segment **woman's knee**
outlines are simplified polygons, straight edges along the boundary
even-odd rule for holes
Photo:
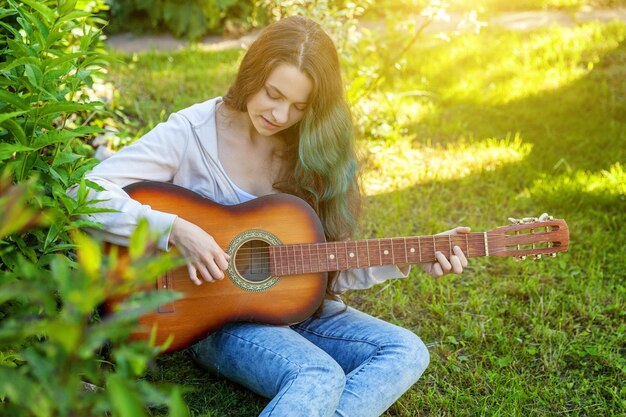
[[[419,378],[428,366],[430,361],[430,355],[428,349],[421,339],[416,334],[409,330],[401,328],[392,342],[394,349],[398,354],[396,358],[405,370],[415,373],[417,379]]]
[[[340,366],[332,361],[314,360],[309,362],[297,365],[281,380],[276,392],[261,416],[287,415],[310,416],[329,416],[333,415],[340,401],[346,382],[346,377]]]
[[[342,393],[346,382],[346,376],[340,365],[329,357],[327,361],[311,361],[301,365],[297,373],[297,378],[301,384],[311,387],[319,391],[320,394],[325,394],[329,395]]]

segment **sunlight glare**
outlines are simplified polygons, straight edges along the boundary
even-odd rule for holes
[[[495,170],[505,165],[517,162],[524,159],[531,152],[532,144],[523,143],[518,133],[513,139],[488,139],[480,142],[468,143],[464,141],[450,145],[446,148],[440,147],[413,147],[409,141],[398,141],[394,147],[385,147],[381,145],[372,146],[368,151],[371,157],[370,165],[363,175],[363,188],[365,194],[371,196],[407,188],[412,186],[429,182],[459,179],[478,172]]]

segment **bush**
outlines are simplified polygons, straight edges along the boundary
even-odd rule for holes
[[[120,282],[117,258],[114,253],[105,254],[97,242],[79,233],[74,233],[73,242],[78,246],[76,263],[60,253],[50,256],[48,269],[41,268],[24,258],[11,271],[1,270],[0,307],[4,316],[0,325],[0,410],[4,416],[65,416],[105,414],[134,417],[145,415],[145,406],[167,406],[173,416],[188,415],[179,388],[157,388],[138,378],[145,372],[149,363],[160,349],[146,342],[126,343],[138,316],[173,298],[171,294],[143,294],[125,303],[120,310],[101,321],[91,322],[92,314],[108,297],[135,292],[142,283],[150,282],[176,264],[173,258],[151,256],[157,238],[147,240],[148,224],[143,222],[131,239],[132,262],[125,268],[124,280]],[[4,178],[0,188],[3,197],[0,201],[0,239],[7,238],[5,233],[22,234],[25,226],[40,226],[45,218],[27,203],[37,198],[36,191],[26,184],[10,186]],[[114,364],[106,362],[99,351],[105,342],[109,343]],[[4,240],[0,248],[7,249]]]
[[[219,0],[215,1],[195,0],[161,0],[157,2],[150,0],[109,0],[111,7],[111,31],[125,31],[132,30],[138,32],[159,32],[168,31],[178,37],[196,39],[204,35],[224,32],[234,34],[245,31],[268,22],[259,0]]]
[[[168,406],[173,415],[186,415],[179,388],[158,389],[139,379],[159,349],[145,342],[125,343],[134,321],[142,311],[170,299],[171,295],[142,295],[143,302],[129,301],[119,312],[101,321],[93,320],[95,308],[107,298],[121,291],[133,292],[140,283],[153,279],[177,262],[170,257],[153,257],[146,224],[139,228],[134,238],[132,264],[125,270],[126,280],[119,283],[111,278],[119,275],[115,253],[106,254],[98,243],[78,232],[85,226],[98,226],[78,217],[97,211],[87,199],[87,184],[82,183],[76,200],[68,197],[65,191],[70,185],[80,182],[83,174],[95,164],[86,141],[103,129],[94,126],[104,107],[93,95],[91,88],[106,62],[106,57],[99,48],[102,21],[84,9],[99,10],[103,2],[8,0],[0,11],[0,155],[0,414],[15,416],[60,416],[105,414],[128,416],[144,415],[144,405]],[[112,364],[99,351],[108,339],[111,344]]]

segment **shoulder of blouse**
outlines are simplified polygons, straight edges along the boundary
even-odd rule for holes
[[[185,118],[194,129],[213,121],[217,103],[222,100],[220,96],[206,101],[195,104],[177,112],[177,114]]]

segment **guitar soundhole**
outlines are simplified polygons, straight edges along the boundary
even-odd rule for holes
[[[260,240],[249,240],[239,247],[235,256],[235,267],[240,276],[247,281],[256,283],[264,281],[271,277],[270,265],[269,246],[267,242]]]

